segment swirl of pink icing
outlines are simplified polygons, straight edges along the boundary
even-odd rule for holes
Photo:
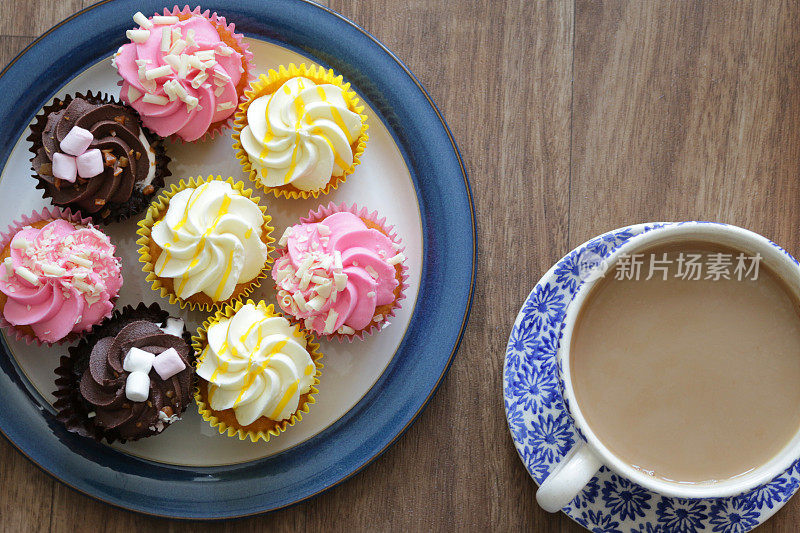
[[[379,320],[375,315],[377,306],[391,304],[395,299],[394,292],[398,285],[395,266],[405,260],[388,236],[375,229],[368,228],[361,218],[349,212],[338,212],[317,223],[303,223],[288,228],[279,244],[285,246],[271,273],[277,285],[279,306],[286,312],[305,321],[306,328],[320,334],[342,333],[346,334],[366,328],[374,319]]]
[[[17,232],[10,244],[10,254],[0,266],[0,291],[8,297],[3,310],[4,317],[11,325],[29,325],[40,340],[51,343],[59,341],[71,333],[85,331],[110,314],[113,308],[112,299],[117,296],[123,280],[119,261],[114,255],[115,248],[107,236],[92,227],[76,226],[65,220],[58,219],[39,229],[28,226]]]
[[[148,29],[140,27],[137,31],[149,32],[149,36],[142,42],[132,42],[122,46],[114,58],[114,64],[123,79],[120,96],[123,102],[130,105],[138,111],[145,126],[160,136],[165,137],[174,134],[186,141],[193,141],[203,136],[212,124],[225,120],[235,112],[239,98],[236,88],[243,73],[242,55],[222,41],[216,28],[207,18],[194,14],[189,18],[173,24],[156,25]],[[162,42],[162,32],[168,33]]]

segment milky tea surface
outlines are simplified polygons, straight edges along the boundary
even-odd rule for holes
[[[610,269],[589,294],[574,331],[571,359],[572,381],[581,410],[596,435],[616,456],[655,476],[684,483],[726,479],[752,470],[775,456],[800,428],[800,318],[798,303],[782,282],[760,262],[754,269],[757,260],[740,252],[703,243],[666,244],[646,251],[641,258],[628,257]]]

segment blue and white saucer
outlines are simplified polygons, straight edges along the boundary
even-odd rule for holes
[[[585,252],[590,251],[604,257],[632,237],[666,224],[654,223],[636,225],[612,231],[595,238],[572,251],[549,270],[536,285],[519,312],[507,345],[503,381],[504,402],[510,431],[521,460],[537,484],[541,484],[553,467],[566,455],[579,437],[564,404],[557,377],[556,362],[559,334],[566,310],[580,282],[577,259]],[[685,500],[661,496],[615,474],[603,467],[582,492],[563,511],[579,524],[594,532],[613,533],[685,533],[704,531],[739,533],[749,531],[764,522],[782,507],[800,486],[800,466],[796,463],[768,484],[737,497],[705,500]]]

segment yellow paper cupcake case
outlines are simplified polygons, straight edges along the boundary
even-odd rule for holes
[[[271,437],[276,437],[290,426],[302,420],[302,415],[309,413],[310,405],[316,403],[314,397],[318,390],[323,365],[321,361],[323,355],[320,351],[320,345],[316,343],[313,335],[303,329],[299,325],[295,325],[295,335],[305,338],[307,345],[307,349],[314,363],[316,370],[313,383],[307,397],[307,401],[300,404],[290,418],[279,422],[275,428],[267,432],[260,431],[256,432],[243,430],[242,428],[230,427],[218,418],[207,404],[201,398],[199,386],[195,388],[195,399],[199,413],[205,421],[218,430],[220,434],[226,434],[230,437],[237,437],[243,441],[249,438],[253,443],[260,440],[269,441]],[[207,331],[211,326],[224,319],[229,319],[240,309],[245,305],[250,304],[254,305],[269,316],[284,316],[280,313],[275,312],[273,305],[266,306],[264,301],[254,302],[249,299],[245,302],[238,301],[219,310],[199,327],[196,335],[192,337],[192,346],[197,356],[196,366],[200,364],[200,357],[207,344]]]
[[[338,188],[354,170],[359,163],[369,137],[367,133],[367,116],[363,113],[365,106],[361,104],[356,94],[350,87],[350,83],[344,83],[342,75],[336,75],[332,69],[327,70],[314,65],[308,66],[304,63],[297,66],[292,62],[286,67],[281,65],[278,71],[270,69],[267,75],[262,75],[252,82],[249,89],[245,90],[245,101],[240,104],[235,116],[233,137],[234,141],[233,147],[245,173],[256,186],[268,193],[274,194],[276,198],[299,199],[316,198]],[[319,84],[334,84],[343,90],[345,100],[350,108],[361,116],[362,126],[353,151],[353,165],[344,171],[343,176],[333,177],[323,189],[311,191],[304,191],[283,187],[269,187],[263,184],[251,164],[249,158],[240,141],[240,133],[247,124],[247,111],[251,102],[261,96],[272,94],[286,81],[296,77],[305,77]]]
[[[209,312],[229,304],[240,302],[256,289],[268,275],[269,265],[273,262],[272,255],[275,240],[271,235],[274,229],[270,224],[272,217],[266,213],[266,208],[258,203],[261,198],[252,196],[252,189],[245,189],[243,182],[237,182],[231,177],[224,179],[220,176],[209,175],[207,178],[199,177],[181,180],[177,185],[173,184],[170,190],[161,194],[150,206],[143,220],[139,221],[137,233],[140,237],[136,242],[139,246],[139,260],[142,265],[142,270],[147,274],[146,281],[150,282],[152,290],[160,293],[161,297],[168,298],[171,304],[178,304],[183,309],[187,307],[192,310],[200,310]],[[179,297],[162,284],[159,277],[154,273],[154,262],[151,256],[149,247],[153,225],[158,220],[165,214],[172,197],[179,192],[188,188],[196,188],[208,182],[217,180],[227,182],[238,192],[258,205],[264,217],[263,229],[265,234],[262,240],[267,246],[267,258],[264,266],[260,272],[237,297],[220,302],[208,304],[187,301]]]

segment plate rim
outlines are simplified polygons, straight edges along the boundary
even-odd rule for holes
[[[428,404],[446,376],[465,333],[474,297],[477,275],[477,251],[478,247],[476,214],[474,200],[465,164],[452,132],[439,109],[423,85],[405,64],[390,50],[374,36],[358,24],[337,12],[311,0],[283,0],[290,3],[303,4],[321,10],[325,16],[331,16],[352,27],[359,32],[400,68],[416,87],[433,111],[445,134],[459,167],[470,216],[470,238],[472,247],[469,253],[470,267],[469,286],[464,304],[464,314],[453,347],[439,376],[419,407],[410,417],[399,431],[387,441],[385,445],[346,474],[335,479],[317,491],[286,503],[245,513],[218,515],[195,515],[158,512],[125,505],[107,499],[72,484],[55,473],[44,464],[36,460],[9,437],[0,425],[0,433],[17,451],[38,468],[66,486],[93,499],[115,507],[145,515],[183,520],[225,520],[265,514],[301,503],[317,496],[348,480],[360,472],[394,445],[416,420]],[[1,81],[19,60],[55,31],[80,17],[115,0],[101,0],[74,13],[40,35],[18,53],[0,72]],[[409,162],[403,146],[397,142],[396,133],[384,117],[378,116],[385,124],[407,164]],[[14,143],[9,145],[7,152],[0,162],[0,168],[4,168],[9,154],[21,137],[13,137]],[[419,190],[415,182],[419,212],[424,215],[420,200]],[[333,424],[340,422],[356,409],[357,405]],[[423,228],[423,262],[425,258],[426,241]],[[276,42],[271,38],[261,36],[263,41]],[[398,352],[406,340],[406,334],[398,347]],[[373,387],[379,383],[386,373],[387,368]],[[286,43],[290,49],[296,49],[296,45]],[[280,455],[291,452],[291,448],[276,455]],[[409,327],[414,323],[415,308]],[[12,357],[5,357],[15,364]],[[414,171],[410,167],[413,182]],[[21,136],[27,127],[26,121]],[[5,351],[5,345],[0,350]]]

